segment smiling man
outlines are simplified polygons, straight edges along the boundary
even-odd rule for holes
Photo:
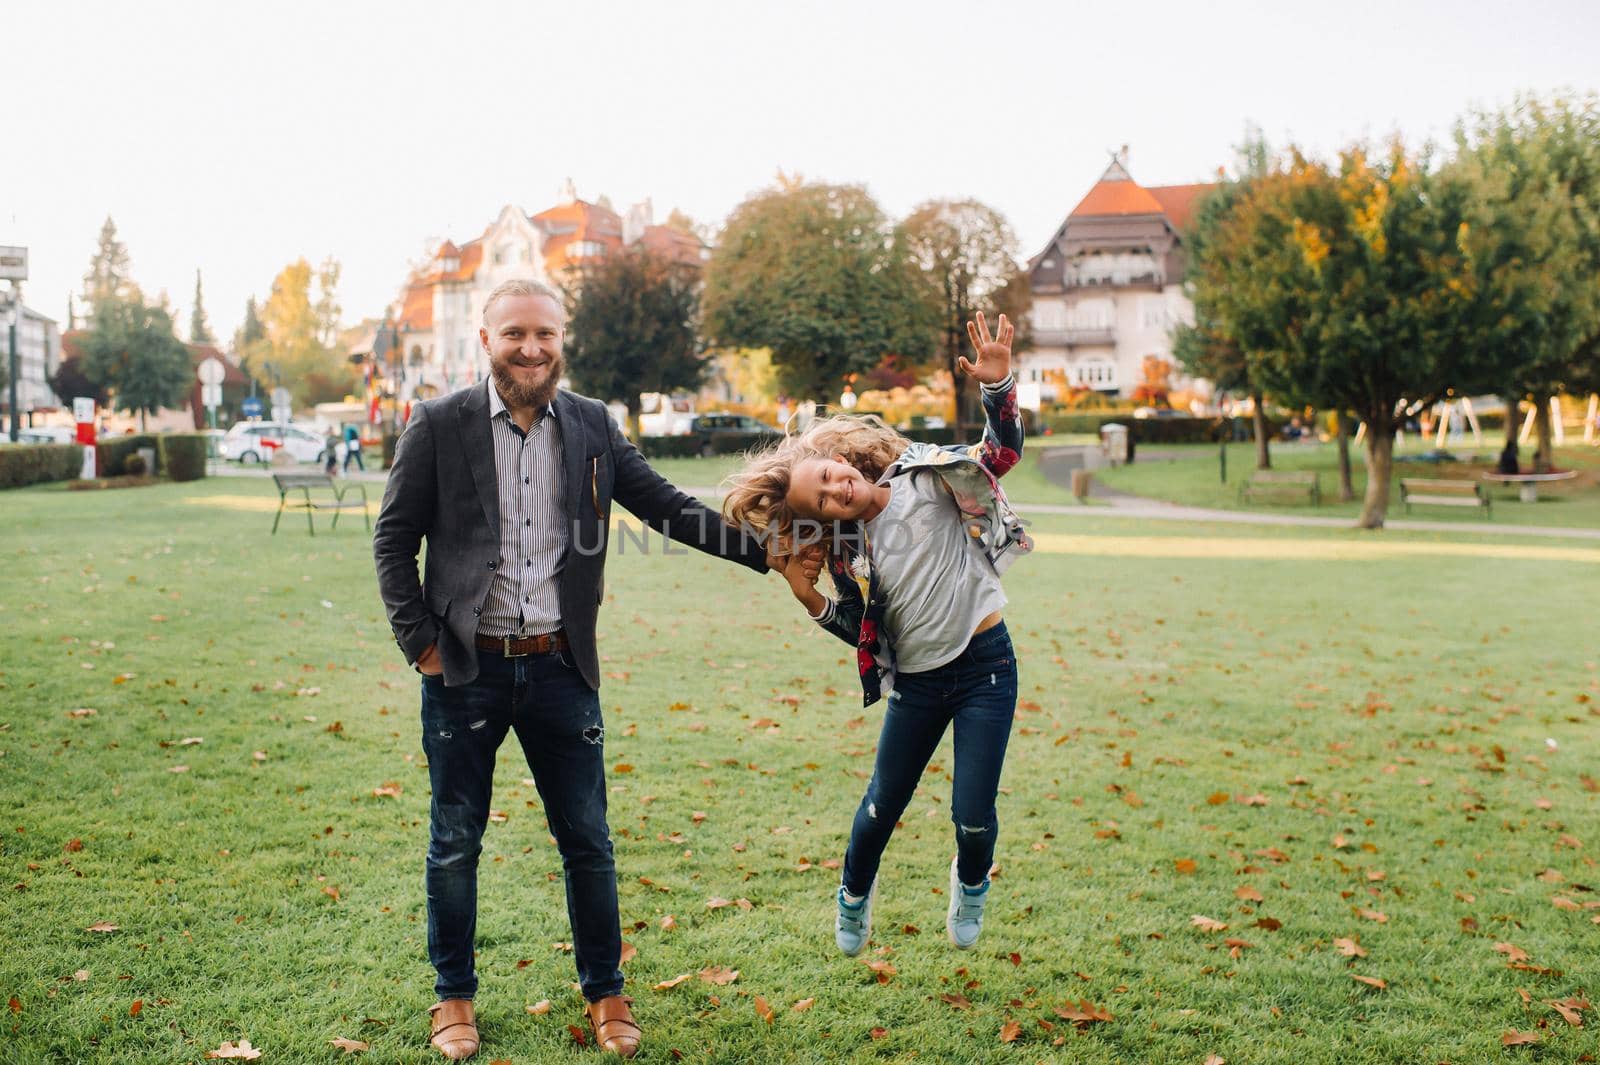
[[[763,573],[776,565],[758,541],[724,525],[719,516],[659,477],[621,433],[601,402],[559,389],[566,316],[558,293],[537,281],[515,280],[497,286],[486,301],[480,338],[492,368],[489,380],[417,407],[398,445],[373,538],[379,585],[397,643],[421,678],[422,738],[432,789],[426,872],[428,953],[437,974],[430,1040],[448,1059],[468,1058],[478,1049],[474,955],[478,860],[488,815],[496,752],[509,731],[517,733],[561,855],[575,962],[596,1044],[628,1058],[638,1049],[640,1031],[623,996],[616,880],[608,824],[595,622],[601,598],[608,514],[613,497],[641,520],[674,539]],[[426,540],[425,572],[419,581],[417,557]]]

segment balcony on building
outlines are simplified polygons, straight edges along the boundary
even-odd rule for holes
[[[1044,347],[1064,347],[1105,346],[1115,343],[1115,329],[1109,325],[1097,326],[1062,328],[1035,328],[1033,332],[1033,340],[1036,345]]]

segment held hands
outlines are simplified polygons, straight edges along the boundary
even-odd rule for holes
[[[975,321],[967,322],[967,330],[976,358],[970,361],[965,357],[959,358],[958,363],[963,372],[984,384],[995,384],[1005,379],[1011,372],[1011,346],[1015,329],[1004,314],[999,315],[996,335],[991,337],[983,313],[978,311]]]
[[[811,544],[802,548],[796,553],[785,558],[782,572],[796,598],[814,616],[819,615],[826,605],[823,597],[815,588],[823,562],[825,552],[821,544]]]

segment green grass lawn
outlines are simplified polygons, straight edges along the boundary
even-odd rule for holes
[[[952,844],[948,740],[884,859],[873,950],[849,960],[832,947],[834,871],[872,759],[880,708],[860,708],[848,649],[808,624],[778,583],[693,554],[613,553],[602,622],[611,796],[629,980],[649,1062],[902,1062],[1245,1063],[1582,1061],[1599,1052],[1592,1027],[1570,1028],[1547,1003],[1594,991],[1600,810],[1594,612],[1600,553],[1591,543],[1137,523],[1100,516],[1036,520],[1040,549],[1006,577],[1023,690],[1000,800],[1000,872],[979,947],[958,953],[943,936],[943,890]],[[364,1062],[423,1062],[432,977],[425,955],[422,880],[429,789],[417,733],[417,678],[400,662],[375,593],[368,536],[358,523],[310,539],[297,521],[268,536],[275,495],[260,480],[222,479],[90,494],[43,488],[7,492],[0,594],[0,806],[4,811],[0,1061],[198,1062],[225,1040],[248,1039],[271,1062],[338,1061],[335,1037],[369,1042]],[[555,853],[515,744],[504,749],[480,879],[481,1061],[600,1061],[568,1033],[581,1019]],[[739,970],[733,982],[654,985],[717,967]],[[1537,1034],[1538,1048],[1503,1050],[1510,1030]],[[1110,1019],[1071,1023],[1082,1001]]]
[[[1228,483],[1222,483],[1217,445],[1147,445],[1137,450],[1134,464],[1096,471],[1095,476],[1111,487],[1147,497],[1189,505],[1226,509],[1357,517],[1367,478],[1361,449],[1352,447],[1354,503],[1338,503],[1338,453],[1332,444],[1274,444],[1270,455],[1275,470],[1313,470],[1319,472],[1324,503],[1316,508],[1306,503],[1241,502],[1238,487],[1255,468],[1254,445],[1248,442],[1227,447]],[[1578,445],[1557,450],[1558,467],[1583,471],[1575,482],[1540,487],[1537,503],[1521,503],[1515,486],[1492,486],[1492,521],[1497,523],[1600,528],[1600,448]],[[1477,462],[1444,463],[1396,462],[1389,517],[1407,517],[1399,495],[1399,477],[1476,479],[1483,470],[1493,470],[1497,450],[1493,440],[1485,448],[1448,447],[1460,459],[1476,455]],[[1416,505],[1409,516],[1421,520],[1484,521],[1482,511],[1469,507]],[[1413,440],[1396,454],[1402,459],[1432,449]],[[1530,451],[1523,449],[1523,462],[1529,462]]]

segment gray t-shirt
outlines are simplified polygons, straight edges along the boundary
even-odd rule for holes
[[[873,564],[888,604],[884,622],[898,673],[926,672],[952,661],[965,649],[979,621],[1007,604],[998,575],[977,542],[968,536],[964,519],[937,471],[917,470],[890,480],[891,496],[885,509],[865,525]]]

